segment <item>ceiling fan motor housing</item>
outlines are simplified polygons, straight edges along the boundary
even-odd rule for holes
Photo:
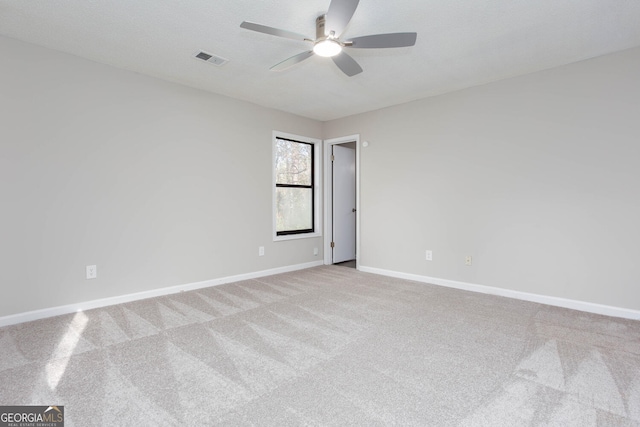
[[[316,20],[316,40],[320,40],[325,39],[327,35],[325,33],[325,25],[326,15],[320,15]]]

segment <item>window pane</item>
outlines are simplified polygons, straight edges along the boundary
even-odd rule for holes
[[[276,173],[276,184],[306,185],[312,185],[312,163],[313,145],[280,139],[276,139],[275,161]]]
[[[276,232],[286,231],[308,230],[313,228],[312,207],[312,189],[304,188],[276,188],[276,199],[277,207],[276,212],[277,216],[276,221]]]

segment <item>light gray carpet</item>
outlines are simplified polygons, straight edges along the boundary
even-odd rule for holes
[[[349,268],[327,266],[114,306],[0,329],[0,404],[65,405],[66,426],[118,425],[135,426],[255,425],[264,426],[308,425],[491,426],[547,425],[558,426],[640,426],[640,322],[612,318],[363,273]]]

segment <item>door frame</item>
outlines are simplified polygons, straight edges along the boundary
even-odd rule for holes
[[[331,159],[331,146],[344,143],[355,142],[356,150],[355,156],[356,168],[356,269],[359,269],[360,251],[360,134],[353,135],[323,140],[323,146],[324,160],[323,164],[324,174],[324,211],[323,215],[324,219],[324,264],[328,265],[332,264],[332,250],[330,245],[332,240],[333,230],[332,212],[333,210],[332,201],[333,197]]]

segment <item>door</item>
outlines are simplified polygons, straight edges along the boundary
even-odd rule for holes
[[[348,148],[336,143],[332,148],[333,159],[332,163],[333,227],[333,263],[337,263],[356,259],[356,193],[355,148]]]

